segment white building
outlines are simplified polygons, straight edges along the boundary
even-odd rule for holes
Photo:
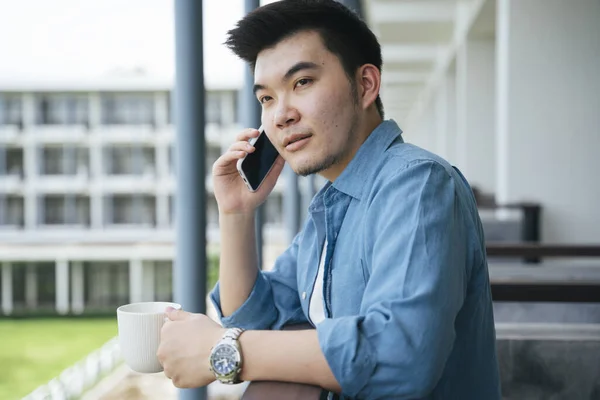
[[[136,78],[59,83],[31,82],[0,87],[0,259],[2,263],[0,281],[3,314],[55,310],[62,314],[113,310],[116,306],[132,301],[151,300],[170,300],[172,296],[172,263],[174,256],[174,196],[176,192],[175,166],[176,144],[171,108],[171,83],[140,77]],[[209,243],[218,241],[216,203],[211,193],[210,167],[239,131],[237,112],[237,90],[209,90],[206,97],[207,185],[207,214]],[[266,206],[266,235],[273,241],[281,227],[281,184]]]

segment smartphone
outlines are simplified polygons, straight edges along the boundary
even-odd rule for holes
[[[250,139],[249,143],[255,147],[255,151],[248,154],[237,162],[237,169],[249,190],[253,192],[257,191],[268,174],[271,170],[279,154],[276,149],[268,138],[262,126],[259,129],[259,136],[255,138]]]

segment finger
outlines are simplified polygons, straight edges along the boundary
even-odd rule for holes
[[[184,320],[190,317],[191,315],[190,313],[182,310],[178,310],[168,307],[166,311],[166,314],[168,318],[172,321],[179,321]]]
[[[236,151],[253,152],[256,148],[250,144],[250,143],[246,141],[242,141],[240,142],[236,142],[231,145],[228,150],[229,151]]]
[[[250,139],[258,136],[259,132],[257,129],[249,128],[251,129],[246,129],[236,136],[236,141],[247,141]]]
[[[243,158],[248,154],[244,151],[230,151],[232,152],[227,152],[217,159],[213,165],[213,172],[222,168],[229,168],[232,163],[236,163],[236,161]]]

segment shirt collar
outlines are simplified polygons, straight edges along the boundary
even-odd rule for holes
[[[322,198],[325,192],[332,186],[339,191],[360,200],[366,181],[373,173],[376,168],[379,168],[379,164],[375,161],[380,159],[385,150],[396,140],[403,142],[401,135],[402,131],[394,120],[386,120],[376,127],[361,146],[352,159],[336,180],[332,183],[327,183],[317,194],[313,200],[309,208],[310,212],[319,210],[322,203]]]

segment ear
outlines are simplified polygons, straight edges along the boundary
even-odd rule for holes
[[[358,84],[357,89],[358,91],[359,103],[363,109],[366,109],[373,105],[379,94],[381,83],[381,74],[377,67],[372,64],[365,64],[358,69],[357,74],[357,82]]]

